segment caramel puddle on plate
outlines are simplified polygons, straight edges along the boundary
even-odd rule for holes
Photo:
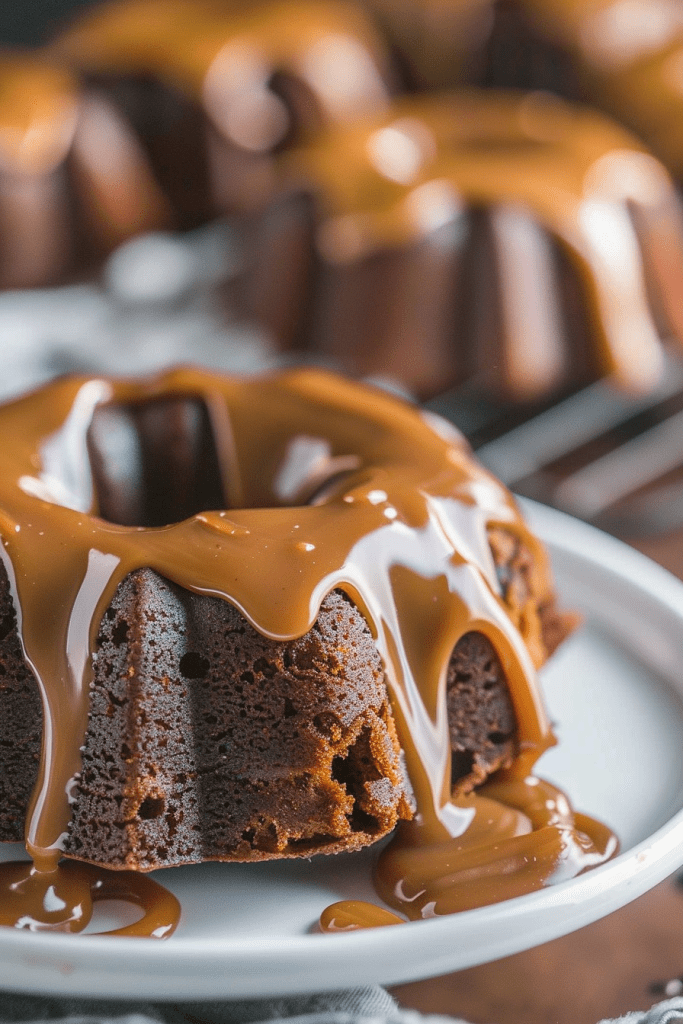
[[[375,889],[382,900],[413,921],[473,909],[526,894],[576,876],[612,858],[618,851],[618,840],[607,827],[585,815],[574,812],[563,791],[536,776],[517,778],[513,770],[498,774],[474,794],[458,798],[452,803],[463,812],[464,828],[460,835],[449,836],[443,826],[426,825],[418,816],[410,822],[401,822],[388,846],[380,853],[374,874]],[[324,909],[319,922],[322,932],[340,932],[403,923],[404,919],[373,904],[354,900],[338,902]]]

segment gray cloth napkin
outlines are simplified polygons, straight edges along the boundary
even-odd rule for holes
[[[25,996],[20,994],[0,993],[0,1024],[139,1024],[284,1024],[467,1024],[462,1020],[439,1015],[423,1015],[413,1010],[402,1010],[384,989],[377,986],[334,992],[273,999],[181,1004],[135,1004],[106,1001]],[[683,997],[676,997],[653,1006],[650,1010],[630,1013],[615,1020],[603,1020],[598,1024],[683,1024]]]
[[[0,1024],[42,1024],[47,1021],[62,1024],[263,1024],[280,1021],[290,1024],[440,1024],[465,1024],[449,1017],[425,1016],[413,1011],[401,1011],[392,996],[378,986],[273,999],[161,1004],[117,1002],[28,996],[19,994],[0,993]]]
[[[598,1024],[683,1024],[683,997],[678,997],[658,1003],[649,1010],[644,1012],[633,1012],[621,1017],[616,1021],[604,1020]]]

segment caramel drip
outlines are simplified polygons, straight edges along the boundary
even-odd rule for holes
[[[173,895],[148,876],[129,871],[115,872],[86,864],[65,861],[50,871],[41,871],[29,862],[5,862],[0,865],[0,924],[33,931],[81,932],[91,920],[94,903],[108,900],[123,901],[143,909],[143,916],[132,924],[98,934],[138,937],[168,938],[175,930],[180,918],[180,905]]]
[[[472,816],[470,799],[450,801],[450,748],[445,696],[446,670],[455,644],[474,629],[488,636],[504,665],[517,718],[520,755],[508,786],[512,788],[553,740],[537,688],[530,652],[503,603],[487,538],[487,527],[498,525],[516,534],[533,555],[532,591],[543,604],[551,595],[544,551],[524,525],[510,493],[473,461],[461,436],[446,423],[382,393],[309,369],[241,381],[183,368],[141,381],[68,378],[0,409],[0,433],[11,440],[0,452],[1,553],[10,578],[24,652],[39,684],[44,710],[44,738],[39,774],[27,820],[26,845],[41,880],[54,877],[69,821],[69,793],[77,779],[87,720],[92,653],[99,623],[120,582],[133,570],[146,566],[194,593],[213,595],[233,603],[261,634],[281,640],[302,636],[312,627],[324,596],[337,587],[345,591],[367,618],[384,663],[389,691],[416,804],[415,825],[407,832],[441,844],[464,833]],[[203,401],[211,419],[227,509],[203,512],[161,527],[122,526],[100,519],[87,448],[88,428],[100,406],[148,402],[165,396],[185,396]]]
[[[335,903],[326,908],[321,915],[319,925],[322,932],[337,932],[354,931],[360,929],[388,926],[404,923],[402,918],[386,910],[368,902],[357,900],[348,900]]]
[[[672,290],[670,276],[675,265],[683,266],[683,249],[673,235],[682,218],[673,186],[663,167],[628,133],[599,114],[544,95],[464,91],[456,94],[402,99],[393,104],[390,116],[370,117],[351,126],[338,126],[320,134],[312,144],[284,156],[281,171],[288,190],[312,193],[321,215],[316,240],[322,258],[331,264],[348,265],[378,251],[410,246],[447,224],[457,224],[471,207],[520,213],[558,243],[576,267],[585,293],[603,372],[614,372],[626,386],[647,387],[657,375],[662,354],[650,307],[648,284],[664,307],[671,327],[683,337],[682,281]],[[527,337],[529,325],[522,303],[506,304],[504,288],[500,297],[511,336]],[[527,363],[517,370],[513,359],[509,372],[513,389],[524,393]],[[645,282],[642,253],[668,252],[668,260],[652,259],[652,282]],[[514,267],[514,259],[501,247],[502,272]],[[518,259],[527,258],[528,245],[520,241]],[[616,265],[614,251],[623,256]]]
[[[432,830],[418,820],[401,823],[388,847],[381,853],[374,877],[376,890],[383,900],[413,920],[467,910],[534,892],[548,885],[571,878],[610,859],[618,851],[614,834],[585,815],[575,815],[562,791],[537,777],[504,776],[484,785],[475,793],[453,801],[465,816],[466,825],[460,836],[448,835],[445,830]]]
[[[503,772],[472,794],[453,801],[464,814],[465,827],[458,837],[426,827],[418,819],[400,824],[388,847],[381,853],[373,876],[377,893],[387,903],[413,921],[472,909],[532,892],[554,883],[570,879],[612,858],[619,847],[613,834],[596,820],[574,812],[562,790],[536,777]],[[344,901],[327,907],[319,920],[323,932],[348,931],[399,923],[404,920],[379,907],[358,901]]]

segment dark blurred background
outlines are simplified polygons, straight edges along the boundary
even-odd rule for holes
[[[61,23],[74,12],[92,5],[95,0],[0,0],[0,43],[7,45],[39,45],[47,41],[56,28]]]

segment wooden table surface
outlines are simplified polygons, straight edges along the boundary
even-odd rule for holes
[[[474,1024],[591,1024],[635,1010],[644,1010],[659,1000],[683,993],[683,942],[683,886],[674,875],[637,900],[595,924],[531,950],[489,964],[434,979],[397,987],[392,990],[400,1005],[427,1013],[441,1013],[464,1018]],[[683,579],[683,532],[633,544]]]

